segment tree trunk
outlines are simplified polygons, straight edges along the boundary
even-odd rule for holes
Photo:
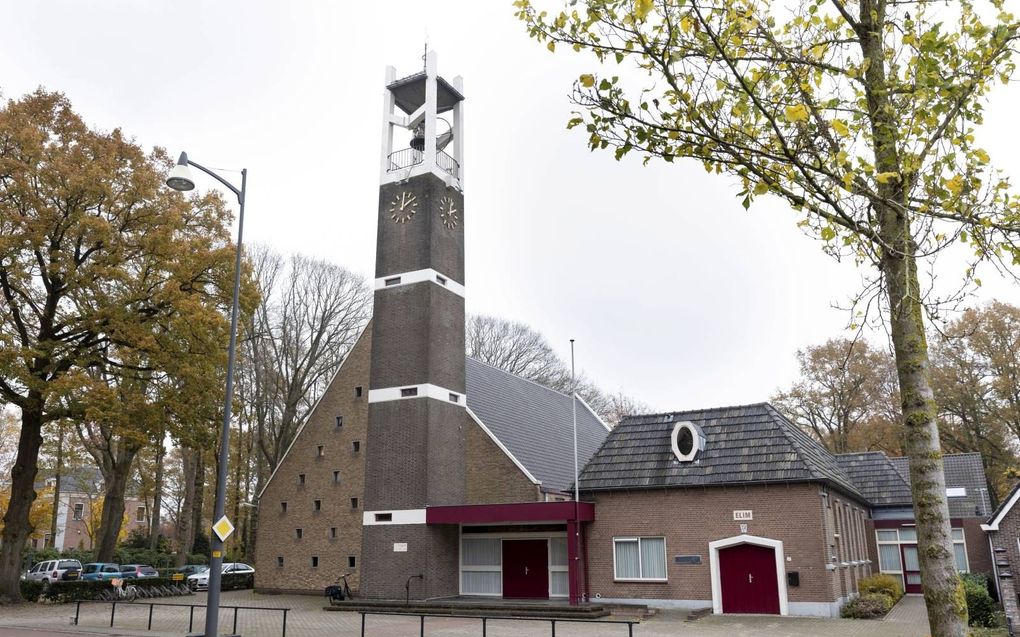
[[[112,464],[109,471],[104,471],[104,498],[95,559],[99,562],[112,562],[118,539],[123,524],[125,508],[125,495],[133,461],[138,451],[137,447],[123,443]]]
[[[206,455],[205,451],[201,449],[196,449],[195,474],[195,485],[194,506],[191,513],[193,533],[192,544],[189,552],[194,551],[194,539],[204,531],[203,519],[204,509],[204,499],[206,479]]]
[[[56,539],[58,518],[60,511],[61,479],[63,459],[63,446],[65,431],[63,422],[58,422],[58,436],[54,482],[53,499],[50,532],[50,540],[48,544],[49,548],[54,548]]]
[[[195,492],[197,461],[198,452],[193,449],[184,448],[182,454],[184,495],[178,519],[178,535],[179,547],[176,557],[176,566],[186,565],[188,556],[191,552],[194,541],[194,533],[195,529],[193,512],[195,503]]]
[[[156,451],[156,469],[153,499],[150,515],[150,549],[154,550],[158,549],[161,532],[161,522],[162,490],[165,452],[165,441],[164,436],[162,432],[158,439]]]
[[[955,565],[941,449],[936,417],[937,408],[933,393],[919,286],[908,219],[892,211],[887,211],[882,234],[901,254],[887,249],[881,262],[890,306],[891,333],[899,381],[904,426],[903,445],[909,462],[922,582],[932,637],[963,637],[967,634],[968,613],[962,584]]]
[[[4,526],[0,539],[0,603],[21,601],[19,578],[22,572],[21,553],[32,530],[30,522],[31,508],[36,496],[34,485],[38,467],[38,457],[42,442],[43,404],[42,397],[36,392],[30,392],[28,399],[22,409],[22,423],[16,460],[11,472],[11,487],[9,504],[3,519]]]

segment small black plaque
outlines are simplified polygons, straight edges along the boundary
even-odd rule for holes
[[[675,564],[686,565],[698,565],[702,564],[702,559],[700,555],[675,555],[674,560]]]
[[[792,572],[787,572],[788,586],[793,587],[800,587],[799,572],[794,571]]]

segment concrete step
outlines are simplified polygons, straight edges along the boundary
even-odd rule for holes
[[[413,601],[409,603],[383,600],[366,600],[352,599],[325,606],[324,610],[328,611],[380,613],[391,614],[462,615],[483,617],[512,617],[566,619],[596,619],[610,616],[610,610],[600,605],[582,605],[578,606],[560,605],[528,604],[445,603],[439,602],[422,603]]]

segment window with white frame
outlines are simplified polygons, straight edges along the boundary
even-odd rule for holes
[[[84,503],[79,502],[74,504],[73,513],[73,520],[82,520],[84,513]]]
[[[567,597],[569,592],[567,537],[549,538],[549,545],[550,597]]]
[[[501,563],[502,545],[500,538],[462,538],[461,557],[461,590],[464,595],[475,595],[498,596],[502,594],[502,567]]]
[[[963,528],[952,528],[952,534],[954,553],[956,567],[959,572],[969,572],[969,566]]]
[[[903,570],[901,559],[901,544],[917,544],[916,528],[904,527],[897,529],[876,529],[879,563],[879,570],[884,573],[903,575]],[[958,572],[969,572],[969,562],[967,556],[964,532],[962,528],[952,528],[952,535],[955,564]]]
[[[146,514],[146,508],[143,506],[138,506],[136,510],[136,522],[144,522]]]
[[[665,541],[663,537],[627,537],[623,538],[614,538],[614,579],[619,580],[639,580],[666,581]]]

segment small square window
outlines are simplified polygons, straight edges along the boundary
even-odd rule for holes
[[[286,514],[287,510],[287,502],[285,501],[280,502],[281,508],[281,512]]]
[[[302,539],[303,535],[303,529],[301,528],[296,528],[295,531],[295,535],[296,539]]]
[[[316,499],[318,500],[314,500],[313,505],[313,509],[316,513],[317,512],[321,511],[321,500]]]
[[[410,388],[401,388],[401,397],[413,397],[418,395],[418,390],[415,386]]]
[[[436,281],[441,285],[446,286],[447,282],[446,278],[440,275],[436,275]]]
[[[348,567],[351,568],[355,568],[356,566],[356,560],[355,556],[348,556]]]
[[[451,392],[450,394],[449,392],[449,398],[450,402],[457,403],[459,403],[459,396],[456,394]]]
[[[321,458],[322,457],[324,457],[324,447],[323,445],[319,445],[318,447],[317,445],[317,456]]]
[[[311,559],[311,567],[314,568],[318,568],[319,562],[319,560],[318,556],[312,556]]]
[[[337,415],[336,418],[336,427],[340,429],[343,425],[343,416],[341,415]]]
[[[336,539],[337,537],[337,528],[335,527],[331,527],[330,530],[330,539]]]
[[[374,516],[376,522],[392,522],[392,513],[376,513]]]
[[[302,473],[298,475],[298,479],[299,485],[304,485],[306,481],[306,475]]]
[[[335,470],[334,472],[333,470],[333,481],[336,485],[340,483],[340,472],[339,470]]]
[[[352,449],[355,453],[360,451],[360,441],[353,441],[352,444]]]
[[[350,499],[351,504],[351,508],[355,508],[354,509],[358,508],[358,498],[355,497]]]
[[[283,556],[277,556],[277,566],[281,568],[284,566],[284,560]]]
[[[356,386],[354,390],[354,394],[356,398],[359,398],[363,396],[363,387],[361,386]]]

